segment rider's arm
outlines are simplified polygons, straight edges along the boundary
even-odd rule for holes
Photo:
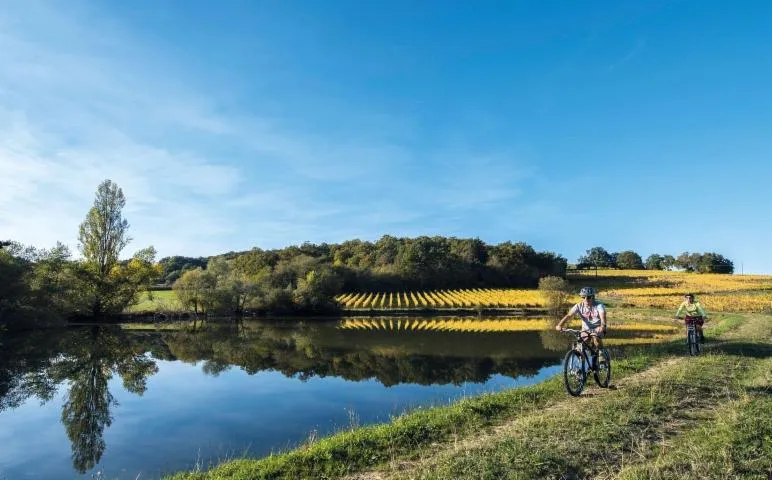
[[[607,325],[606,314],[605,308],[599,312],[599,314],[601,321],[601,328],[605,335]]]
[[[675,315],[675,317],[678,317],[681,313],[682,311],[685,307],[685,303],[682,302],[679,307]]]
[[[555,328],[557,330],[561,330],[563,326],[564,323],[575,314],[576,308],[574,305],[569,311],[558,323]]]
[[[699,303],[698,301],[696,304],[696,306],[697,310],[700,316],[704,317],[704,318],[708,317],[706,313]]]

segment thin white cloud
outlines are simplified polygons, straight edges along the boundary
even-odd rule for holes
[[[388,138],[379,126],[399,129],[398,120],[376,113],[359,123],[364,127],[341,132],[298,131],[281,119],[262,117],[258,111],[239,111],[227,116],[219,112],[216,96],[195,84],[196,75],[168,62],[111,17],[73,2],[66,10],[53,2],[33,1],[0,6],[0,236],[44,247],[60,239],[74,248],[77,226],[90,206],[97,183],[108,177],[122,187],[127,197],[126,213],[134,240],[129,251],[152,243],[162,255],[183,254],[203,255],[258,245],[273,247],[305,241],[337,241],[354,236],[371,238],[385,234],[452,233],[459,222],[467,221],[483,210],[522,201],[521,186],[535,173],[501,155],[460,154],[457,149],[418,153]],[[429,161],[437,168],[433,175],[415,174],[412,165]]]
[[[612,71],[630,61],[641,52],[645,49],[646,45],[646,39],[638,39],[633,47],[627,51],[628,52],[607,66],[607,70],[608,72]]]

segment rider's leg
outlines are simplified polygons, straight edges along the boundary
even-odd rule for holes
[[[583,342],[586,342],[590,336],[588,332],[588,331],[583,328],[581,333],[580,334],[582,342],[578,342],[577,345],[577,351],[582,352],[584,344]]]
[[[687,320],[685,320],[685,342],[687,346],[689,343],[689,321]]]
[[[700,320],[696,322],[696,326],[699,337],[698,337],[700,342],[704,342],[703,325],[703,321],[701,318]]]
[[[603,347],[602,335],[592,335],[593,340],[594,352],[593,354],[595,367],[598,367],[599,363],[602,359],[600,353]]]

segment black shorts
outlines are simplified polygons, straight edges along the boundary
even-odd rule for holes
[[[593,332],[589,330],[582,330],[581,332],[582,338],[586,339],[590,337],[595,336],[601,339],[605,336],[605,334],[602,330],[599,332]]]

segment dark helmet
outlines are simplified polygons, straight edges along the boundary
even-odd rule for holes
[[[684,297],[688,297],[694,299],[695,297],[695,295],[693,293],[689,292],[684,294]]]
[[[594,288],[593,287],[585,286],[580,290],[579,295],[581,297],[594,297],[596,292]]]

